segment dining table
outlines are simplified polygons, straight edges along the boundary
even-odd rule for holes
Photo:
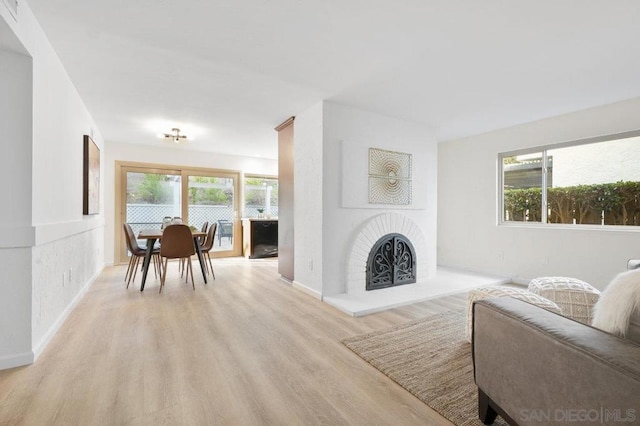
[[[147,275],[153,252],[156,241],[161,241],[163,233],[163,230],[159,228],[153,229],[141,229],[137,238],[147,240],[145,257],[143,261],[143,271],[140,292],[144,291]],[[200,265],[205,285],[207,282],[205,265],[199,240],[207,235],[207,233],[202,231],[192,229],[194,244]]]

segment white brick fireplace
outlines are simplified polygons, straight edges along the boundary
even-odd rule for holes
[[[432,129],[413,122],[408,122],[332,102],[324,101],[295,116],[294,169],[295,263],[294,286],[351,315],[362,315],[435,297],[487,282],[469,279],[469,275],[453,273],[437,267],[438,144]],[[399,233],[411,242],[416,260],[416,282],[366,291],[368,254],[382,236]],[[371,148],[411,154],[412,175],[410,204],[371,204],[369,167]],[[399,263],[393,263],[393,273],[404,271]]]
[[[503,277],[488,276],[436,267],[435,253],[430,253],[426,238],[418,225],[409,217],[401,213],[387,212],[372,217],[366,220],[357,233],[346,258],[344,294],[327,295],[322,298],[325,302],[352,316],[361,316],[392,308],[465,291],[480,286],[500,284],[509,281]],[[416,264],[416,283],[368,291],[366,289],[366,273],[368,257],[372,248],[380,238],[393,233],[401,234],[411,242],[415,250]]]
[[[429,258],[426,242],[423,234],[417,224],[407,216],[397,213],[383,213],[372,218],[364,224],[354,241],[348,256],[346,268],[345,293],[350,294],[364,293],[366,284],[366,266],[369,253],[376,241],[388,234],[395,233],[401,234],[410,240],[415,250],[417,277],[417,283],[407,285],[419,285],[429,277]]]

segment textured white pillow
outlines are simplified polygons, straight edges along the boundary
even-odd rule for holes
[[[615,277],[602,293],[594,308],[594,317],[592,326],[607,332],[621,336],[626,336],[630,321],[633,316],[640,312],[640,270],[636,269],[619,274]]]
[[[562,310],[562,315],[568,317],[585,324],[591,324],[593,319],[593,307],[599,298],[600,292],[589,284],[576,278],[568,277],[554,277],[541,277],[534,279],[529,283],[528,290],[535,294],[539,295],[556,303]]]
[[[474,301],[495,297],[510,297],[524,301],[558,314],[562,313],[561,308],[554,302],[524,289],[505,286],[486,286],[471,290],[468,294],[467,309],[467,313],[466,336],[468,341],[472,342],[473,322],[473,305]]]

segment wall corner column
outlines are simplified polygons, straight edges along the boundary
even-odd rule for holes
[[[293,125],[295,117],[291,117],[275,128],[278,133],[278,184],[279,188],[278,237],[278,271],[282,277],[290,281],[294,281],[294,127]]]

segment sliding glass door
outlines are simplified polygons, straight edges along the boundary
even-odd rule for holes
[[[215,223],[217,227],[213,250],[217,252],[226,252],[233,250],[234,242],[239,242],[235,235],[237,226],[236,215],[236,184],[237,180],[232,176],[218,174],[200,175],[188,175],[188,215],[190,224],[200,229],[205,221],[211,226]]]
[[[126,202],[124,210],[124,221],[130,224],[136,236],[141,229],[156,228],[160,227],[163,217],[181,217],[181,193],[182,189],[180,172],[172,171],[138,171],[129,170],[125,172],[126,190]]]
[[[128,261],[122,227],[122,223],[130,223],[136,235],[141,229],[159,228],[164,217],[180,217],[185,224],[201,229],[204,222],[217,225],[214,248],[214,256],[237,256],[241,254],[241,238],[236,238],[240,229],[238,214],[238,191],[239,173],[209,169],[191,169],[118,162],[116,166],[120,184],[116,185],[120,193],[116,195],[117,203],[115,238],[116,262],[123,263]]]

